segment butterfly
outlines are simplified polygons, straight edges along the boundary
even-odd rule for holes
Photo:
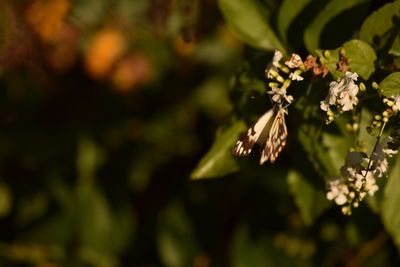
[[[286,144],[286,139],[288,134],[285,122],[285,115],[287,112],[285,108],[280,104],[276,103],[273,108],[264,113],[238,140],[232,150],[232,153],[237,156],[248,156],[251,152],[255,144],[258,143],[261,147],[261,151],[260,166],[268,160],[273,164]]]

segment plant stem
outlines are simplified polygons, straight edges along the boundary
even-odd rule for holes
[[[362,190],[364,186],[364,182],[366,181],[366,177],[369,171],[371,166],[372,160],[371,158],[373,153],[374,153],[379,142],[383,133],[383,131],[386,125],[386,122],[384,122],[381,129],[379,136],[377,138],[376,142],[372,151],[369,157],[369,160],[365,174],[363,177],[363,184],[361,190]]]

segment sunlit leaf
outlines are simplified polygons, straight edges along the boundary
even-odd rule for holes
[[[363,23],[359,35],[360,39],[376,46],[377,47],[381,47],[392,35],[396,36],[396,32],[391,33],[390,31],[395,27],[396,20],[399,21],[400,7],[400,1],[394,1],[393,3],[389,3],[384,6],[371,14]]]
[[[306,30],[304,34],[304,38],[305,44],[308,50],[312,52],[320,47],[320,37],[323,30],[326,24],[332,19],[336,16],[343,12],[369,0],[337,0],[335,1],[331,1],[327,4],[323,10],[316,15],[316,17],[312,23]]]
[[[396,95],[400,94],[400,72],[394,72],[382,80],[378,87],[382,90],[383,90],[383,95],[387,97],[392,97]]]
[[[382,206],[382,217],[383,223],[386,229],[390,234],[396,246],[400,249],[400,215],[399,211],[400,199],[400,157],[397,157],[396,161],[392,163],[396,163],[391,166],[391,169],[385,189],[384,194]]]
[[[400,56],[400,36],[398,35],[397,35],[389,51],[389,55],[390,54],[397,56],[397,57]]]
[[[336,78],[342,77],[345,72],[338,70],[338,64],[340,60],[340,56],[339,53],[342,48],[345,50],[346,54],[347,61],[347,65],[350,69],[351,72],[355,72],[361,77],[367,80],[374,71],[375,71],[375,67],[374,63],[377,58],[376,54],[373,48],[368,44],[360,40],[351,40],[343,44],[343,46],[332,50],[328,50],[330,55],[329,58],[325,58],[322,50],[318,50],[316,51],[319,57],[324,57],[324,64],[326,65],[328,69],[333,75]]]
[[[217,133],[216,137],[212,146],[208,153],[202,158],[197,166],[191,175],[192,180],[193,179],[212,178],[221,176],[237,171],[239,167],[234,158],[231,151],[234,144],[240,135],[246,128],[244,121],[238,121],[234,123],[227,129],[220,129]]]
[[[303,220],[306,225],[312,225],[316,218],[332,204],[327,200],[324,192],[318,189],[307,181],[300,172],[293,169],[288,172],[287,178],[288,184],[291,192],[294,197],[295,202],[299,209]]]
[[[358,75],[367,80],[370,76],[375,70],[374,62],[377,58],[376,54],[373,48],[368,44],[360,40],[352,40],[342,45],[346,52],[346,57],[348,58],[349,66],[352,72],[356,72]]]
[[[272,29],[268,22],[269,17],[267,10],[261,8],[256,0],[218,0],[219,6],[226,20],[228,25],[235,34],[239,38],[247,44],[254,47],[266,50],[272,50],[279,49],[277,50],[286,51],[284,47]]]
[[[300,14],[300,13],[306,5],[312,1],[313,0],[285,0],[281,5],[279,11],[277,19],[277,25],[280,36],[286,41],[287,41],[287,32],[289,28],[290,25],[296,17],[296,16]]]

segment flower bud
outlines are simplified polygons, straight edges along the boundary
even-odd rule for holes
[[[277,76],[276,79],[278,82],[283,83],[285,81],[283,77],[281,76]]]
[[[281,88],[282,90],[286,90],[290,85],[291,83],[291,79],[286,79],[288,80],[285,80]]]
[[[386,104],[390,107],[392,107],[394,104],[394,102],[390,100],[389,101],[388,100]]]
[[[382,112],[383,117],[388,117],[389,115],[388,111],[383,111],[385,112]]]
[[[325,50],[323,53],[324,57],[328,59],[332,56],[331,55],[329,51],[330,50]]]
[[[364,83],[362,81],[359,85],[360,91],[364,92],[365,90],[366,92],[366,87]]]
[[[280,65],[280,70],[281,70],[285,73],[289,73],[290,71],[288,67],[283,65],[281,67]]]
[[[268,87],[273,88],[279,87],[279,84],[275,82],[269,82],[268,85]]]
[[[343,48],[340,49],[340,54],[342,57],[346,57],[346,50]]]
[[[358,123],[354,123],[353,126],[353,131],[358,131],[359,127],[359,124]]]
[[[379,115],[375,115],[374,118],[374,119],[378,121],[382,119],[383,118]]]
[[[380,89],[379,88],[379,86],[375,81],[373,82],[372,83],[372,87],[376,90]]]
[[[384,117],[383,120],[383,122],[387,123],[389,120],[389,118],[388,117]]]

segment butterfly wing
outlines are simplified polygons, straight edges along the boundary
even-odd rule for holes
[[[259,118],[239,139],[233,148],[232,153],[237,156],[246,156],[250,154],[255,144],[261,139],[266,139],[262,137],[264,137],[268,132],[273,120],[274,114],[275,114],[274,109],[270,109]]]
[[[283,109],[279,109],[277,112],[270,129],[268,135],[265,145],[261,152],[260,165],[262,165],[266,161],[270,160],[271,163],[274,163],[275,161],[286,144],[286,139],[288,134],[287,129],[285,122],[285,114]]]

